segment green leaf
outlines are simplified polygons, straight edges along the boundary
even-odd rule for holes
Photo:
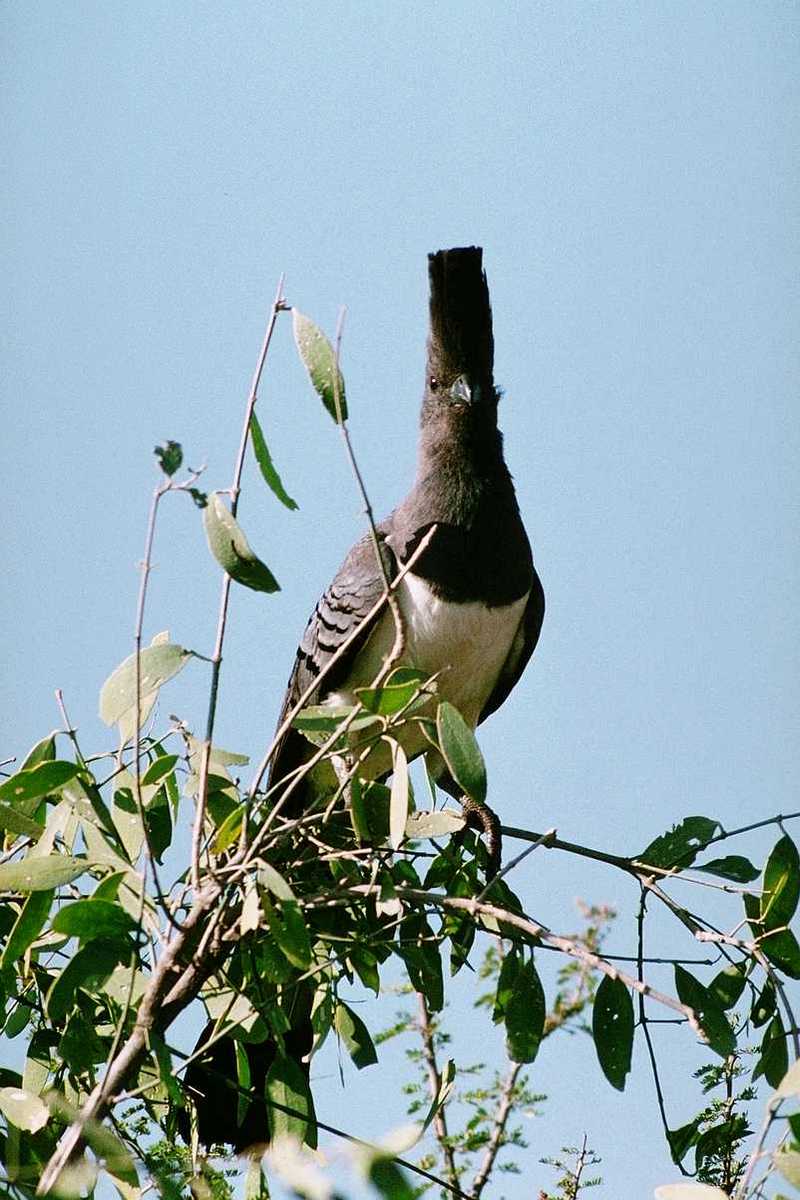
[[[297,510],[298,506],[294,499],[286,492],[279,475],[274,465],[260,425],[253,410],[250,422],[250,434],[254,453],[264,481],[281,503],[291,510]]]
[[[499,972],[493,1009],[492,1019],[495,1025],[505,1020],[507,1007],[513,993],[515,981],[521,967],[521,960],[516,950],[510,950],[503,957]]]
[[[744,989],[747,978],[746,968],[740,968],[735,965],[730,965],[718,973],[708,986],[708,992],[722,1009],[732,1009],[739,999]]]
[[[30,856],[20,861],[0,864],[0,891],[24,892],[49,891],[72,881],[88,870],[93,864],[85,859],[59,854],[53,854],[40,857]]]
[[[409,813],[409,779],[407,758],[401,745],[392,739],[391,743],[393,769],[390,796],[389,823],[389,842],[392,849],[397,850],[402,843]]]
[[[447,767],[458,785],[471,799],[480,804],[486,803],[487,781],[484,761],[473,732],[457,709],[447,701],[442,701],[438,706],[436,723],[439,746]]]
[[[162,471],[169,477],[173,476],[181,467],[183,460],[183,453],[181,445],[175,441],[169,440],[162,446],[158,446],[154,448],[154,453],[158,460]]]
[[[513,1062],[524,1063],[533,1062],[537,1055],[543,1032],[546,1013],[545,995],[536,968],[531,960],[522,964],[513,982],[512,991],[505,1008],[506,1042],[508,1056]]]
[[[53,930],[71,937],[77,937],[85,941],[125,936],[136,928],[136,924],[131,916],[116,903],[92,898],[76,901],[61,908],[52,922]]]
[[[669,869],[678,866],[683,869],[691,865],[697,854],[717,833],[721,827],[718,821],[702,816],[690,816],[682,820],[679,824],[650,843],[646,849],[636,856],[636,861],[665,869]]]
[[[312,1096],[304,1070],[293,1058],[277,1055],[266,1077],[265,1091],[271,1140],[275,1140],[285,1135],[294,1136],[315,1149],[317,1141],[316,1121]]]
[[[366,1171],[366,1176],[384,1200],[415,1200],[418,1193],[410,1184],[407,1178],[396,1162],[387,1157],[376,1154],[370,1157]]]
[[[628,989],[621,980],[604,976],[598,987],[593,1006],[593,1034],[595,1047],[603,1073],[614,1088],[623,1092],[627,1075],[630,1071],[634,1032],[634,1014],[632,1000]]]
[[[411,840],[442,837],[464,829],[466,822],[463,814],[451,809],[445,809],[430,811],[423,810],[410,813],[406,822],[405,836]]]
[[[338,1035],[344,1044],[355,1066],[360,1070],[378,1061],[377,1054],[369,1032],[363,1021],[345,1004],[340,1001],[336,1004],[334,1020],[334,1026]]]
[[[20,769],[25,770],[32,768],[46,761],[51,761],[55,759],[55,741],[57,734],[61,731],[54,731],[45,738],[35,744],[29,752],[22,763]]]
[[[436,1116],[444,1107],[448,1100],[453,1088],[456,1076],[456,1067],[453,1059],[449,1059],[441,1073],[439,1088],[437,1094],[432,1101],[422,1126],[421,1133],[429,1128]]]
[[[440,949],[434,938],[433,931],[422,913],[412,912],[400,924],[397,951],[405,964],[410,982],[416,991],[425,994],[429,1008],[434,1013],[442,1010],[444,1003],[444,985]]]
[[[316,732],[323,733],[327,736],[336,731],[355,710],[355,706],[345,705],[330,705],[325,704],[306,706],[292,721],[293,727],[304,733]],[[378,723],[378,718],[370,713],[354,719],[348,726],[348,732],[358,731]]]
[[[44,826],[36,821],[6,804],[0,802],[0,830],[5,830],[9,832],[38,840],[44,832]]]
[[[203,520],[209,547],[213,556],[231,578],[253,590],[270,593],[280,590],[279,585],[269,569],[254,553],[243,531],[217,492],[210,496],[204,512]]]
[[[20,1129],[30,1133],[35,1133],[46,1125],[49,1118],[49,1110],[40,1097],[29,1093],[20,1088],[12,1087],[2,1087],[0,1091],[0,1110],[13,1125]]]
[[[32,891],[21,908],[0,959],[0,968],[6,968],[22,957],[39,935],[48,917],[54,894],[52,890]]]
[[[348,419],[344,380],[341,371],[336,369],[336,358],[332,344],[312,320],[293,307],[292,314],[294,337],[299,354],[314,387],[334,421],[340,423]]]
[[[710,861],[704,864],[695,864],[696,870],[741,883],[750,883],[759,877],[760,872],[746,857],[734,855]]]
[[[234,1040],[233,1044],[235,1049],[238,1090],[237,1097],[237,1125],[241,1126],[245,1119],[250,1105],[251,1073],[249,1060],[245,1046],[239,1040]]]
[[[760,906],[760,917],[766,930],[771,930],[788,925],[795,912],[800,896],[800,857],[793,841],[788,835],[784,835],[776,844],[771,853],[764,870],[763,887]]]
[[[0,785],[0,801],[12,806],[37,800],[46,795],[60,792],[64,786],[78,775],[80,769],[76,764],[65,761],[45,761],[32,768],[21,770]]]
[[[179,755],[163,755],[152,762],[143,775],[141,781],[142,786],[150,786],[160,782],[163,778],[171,773],[179,758]]]
[[[679,964],[675,964],[675,988],[682,1003],[692,1008],[711,1049],[722,1057],[726,1057],[736,1049],[736,1038],[723,1009],[718,1004],[704,985],[697,980]]]
[[[99,715],[107,725],[114,725],[136,706],[136,654],[130,656],[112,672],[101,688],[100,696]],[[160,643],[143,649],[140,656],[141,694],[142,698],[158,690],[166,682],[182,670],[193,653],[176,644]]]
[[[776,997],[774,985],[768,978],[760,993],[753,1003],[751,1010],[751,1019],[756,1028],[763,1026],[772,1016],[776,1009]]]
[[[786,1074],[788,1067],[788,1049],[786,1036],[780,1015],[776,1014],[767,1029],[760,1047],[761,1054],[752,1076],[754,1081],[762,1075],[774,1089],[780,1085]]]
[[[357,688],[355,693],[362,707],[377,715],[392,716],[404,709],[427,684],[430,677],[425,673],[414,668],[402,667],[393,670],[383,685],[376,688]]]
[[[117,965],[129,957],[129,945],[98,940],[90,942],[79,950],[55,979],[49,990],[46,1001],[46,1007],[49,1020],[57,1026],[63,1022],[72,1008],[76,992],[80,988],[90,991],[101,988],[109,978]]]
[[[667,1130],[667,1136],[673,1161],[677,1164],[681,1163],[688,1151],[697,1141],[699,1134],[700,1119],[696,1118],[691,1122],[674,1130]]]
[[[800,979],[800,946],[794,934],[788,929],[768,932],[759,939],[760,946],[766,956],[770,961],[787,975],[794,979]]]
[[[258,872],[258,882],[280,900],[296,902],[296,897],[292,889],[284,877],[270,863],[263,863]]]
[[[277,906],[269,905],[267,911],[270,929],[282,952],[293,965],[303,970],[311,966],[312,958],[310,939],[302,911],[296,901],[284,900]]]

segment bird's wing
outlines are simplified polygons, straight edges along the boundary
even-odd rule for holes
[[[364,620],[386,589],[384,576],[379,568],[371,535],[366,535],[352,548],[330,585],[318,602],[303,634],[291,672],[278,724],[282,724],[288,714],[319,676],[345,641]],[[296,730],[289,730],[283,737],[273,757],[268,785],[276,784],[310,755],[309,743]],[[346,679],[357,655],[375,624],[376,616],[360,632],[323,680],[322,684],[311,692],[306,704],[317,704]],[[388,579],[392,581],[398,570],[395,555],[385,540],[388,522],[378,527],[378,537]]]
[[[511,647],[496,684],[481,712],[478,723],[482,722],[498,708],[502,705],[520,678],[537,644],[544,616],[545,602],[543,589],[537,573],[533,569],[533,579],[528,601]]]

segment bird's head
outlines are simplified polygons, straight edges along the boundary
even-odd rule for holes
[[[497,399],[493,378],[493,347],[492,316],[486,277],[482,265],[482,249],[477,247],[442,250],[429,255],[430,305],[430,329],[427,347],[426,379],[422,413],[423,420],[461,418],[468,421],[495,419]]]

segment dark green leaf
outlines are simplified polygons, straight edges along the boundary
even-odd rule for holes
[[[108,725],[114,724],[136,707],[136,658],[135,654],[130,656],[112,672],[101,688],[99,714],[102,720]],[[191,652],[176,644],[160,643],[142,649],[140,656],[141,698],[156,692],[162,685],[181,671],[191,656]]]
[[[380,990],[379,972],[377,967],[378,959],[375,952],[365,946],[356,944],[350,947],[348,961],[355,971],[363,985],[378,995]]]
[[[450,772],[457,783],[470,798],[480,804],[485,803],[487,790],[486,770],[482,755],[473,732],[457,709],[446,700],[439,704],[437,712],[437,733],[440,750]]]
[[[162,446],[158,446],[154,448],[154,453],[158,460],[162,471],[169,477],[173,476],[181,467],[183,460],[183,453],[181,445],[175,441],[169,440]]]
[[[688,1151],[696,1142],[699,1135],[700,1118],[696,1118],[691,1122],[674,1130],[667,1130],[667,1136],[672,1158],[676,1164],[680,1164]]]
[[[513,993],[514,984],[521,967],[521,961],[518,954],[515,950],[510,950],[504,955],[499,972],[492,1017],[495,1024],[504,1021],[508,1003]]]
[[[777,967],[792,979],[800,979],[800,946],[795,936],[790,930],[783,929],[773,932],[769,932],[760,939],[760,946],[767,958]]]
[[[30,855],[20,861],[0,864],[0,891],[25,892],[48,891],[72,881],[88,870],[93,864],[85,859],[59,854],[44,855],[40,857]]]
[[[240,1041],[234,1040],[234,1046],[235,1052],[238,1089],[237,1098],[237,1125],[241,1126],[245,1119],[250,1105],[251,1073],[249,1060],[246,1048]]]
[[[164,755],[155,759],[149,766],[142,777],[141,782],[142,786],[148,786],[153,785],[161,781],[165,776],[170,774],[178,760],[178,755]]]
[[[444,1003],[444,988],[440,949],[435,939],[431,928],[423,914],[414,912],[404,919],[400,926],[397,950],[405,964],[410,981],[415,990],[426,996],[429,1008],[434,1013],[442,1010]]]
[[[719,972],[708,986],[709,993],[720,1007],[727,1010],[733,1008],[743,992],[747,978],[746,968],[731,965]]]
[[[385,1200],[415,1200],[418,1193],[411,1185],[399,1166],[390,1158],[377,1155],[370,1158],[367,1170],[367,1177],[379,1194]]]
[[[285,900],[274,906],[269,904],[267,911],[270,929],[278,945],[288,960],[295,966],[301,969],[306,969],[311,965],[312,955],[309,936],[302,911],[295,901]]]
[[[758,997],[754,1000],[751,1010],[751,1019],[756,1028],[763,1026],[772,1017],[776,1009],[776,998],[775,989],[771,981],[767,979]]]
[[[213,493],[204,511],[204,525],[210,550],[217,561],[231,578],[253,590],[270,593],[280,590],[279,585],[269,569],[253,552],[243,531],[218,493]]]
[[[334,1021],[336,1032],[343,1042],[354,1064],[359,1070],[365,1067],[377,1062],[377,1054],[369,1032],[363,1021],[344,1003],[338,1002],[336,1006]]]
[[[603,1073],[614,1088],[623,1092],[627,1075],[630,1071],[634,1031],[634,1014],[632,1000],[628,989],[621,980],[603,976],[596,993],[593,1010],[593,1034],[595,1047]]]
[[[294,338],[302,361],[308,372],[312,384],[332,418],[339,424],[347,419],[347,410],[344,380],[340,370],[337,371],[336,358],[332,345],[319,328],[305,315],[293,307],[292,312]]]
[[[123,944],[97,940],[91,942],[77,951],[51,985],[46,1002],[48,1018],[55,1025],[61,1024],[70,1011],[78,988],[90,991],[102,987],[117,965],[129,958],[129,947]]]
[[[79,768],[76,764],[65,761],[45,761],[32,768],[22,770],[0,784],[0,801],[12,806],[40,798],[46,795],[59,792],[65,785],[79,774]]]
[[[722,1057],[726,1057],[736,1049],[736,1038],[724,1011],[703,984],[697,980],[679,964],[675,964],[675,988],[682,1003],[693,1009],[698,1022],[707,1038],[710,1048]]]
[[[0,830],[5,830],[15,834],[24,836],[38,840],[44,831],[44,826],[30,817],[6,804],[0,802]]]
[[[750,883],[759,877],[760,872],[746,857],[734,855],[719,859],[715,859],[703,864],[695,864],[696,870],[741,883]]]
[[[666,869],[675,867],[686,868],[692,864],[697,854],[717,833],[720,828],[718,821],[702,816],[691,816],[682,820],[679,824],[650,843],[646,849],[636,856],[637,861]]]
[[[763,1075],[772,1088],[777,1088],[785,1076],[788,1069],[788,1051],[787,1040],[780,1015],[776,1013],[767,1029],[761,1044],[761,1054],[752,1076],[754,1081]]]
[[[26,770],[37,766],[43,762],[55,760],[55,741],[58,731],[55,731],[34,745],[25,758],[21,765],[20,770]]]
[[[265,1096],[267,1103],[270,1134],[273,1140],[283,1135],[295,1136],[312,1147],[316,1147],[316,1121],[313,1102],[306,1074],[300,1065],[292,1058],[278,1055],[268,1071],[265,1087]]]
[[[776,844],[771,853],[765,867],[760,910],[760,915],[764,929],[771,930],[788,925],[795,912],[800,896],[800,857],[793,841],[788,835],[784,835]]]
[[[137,927],[131,915],[117,904],[106,900],[97,900],[92,898],[76,901],[61,908],[52,922],[53,930],[71,937],[75,936],[85,941],[112,938],[126,935]]]
[[[281,503],[291,510],[297,510],[298,506],[294,499],[286,492],[279,475],[274,465],[261,428],[254,410],[250,422],[250,434],[254,452],[257,461],[264,481]]]
[[[512,991],[505,1008],[506,1042],[508,1056],[514,1063],[532,1063],[536,1057],[543,1033],[546,1013],[545,995],[536,968],[531,960],[522,964],[513,982]]]
[[[6,968],[23,956],[30,945],[36,940],[44,926],[49,914],[54,894],[52,890],[35,890],[28,896],[21,909],[4,948],[0,964],[0,968]]]
[[[750,1135],[752,1131],[748,1129],[745,1117],[739,1113],[703,1131],[698,1138],[695,1147],[695,1161],[698,1171],[702,1170],[705,1163],[731,1153],[732,1148],[745,1137]]]

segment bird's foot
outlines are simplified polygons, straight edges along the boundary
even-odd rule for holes
[[[501,821],[489,806],[464,795],[459,798],[468,827],[484,835],[487,851],[487,862],[486,873],[487,883],[491,881],[500,870],[502,853]]]

